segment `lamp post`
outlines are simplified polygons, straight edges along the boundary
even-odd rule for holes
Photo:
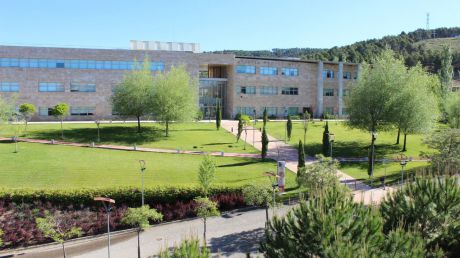
[[[247,135],[247,126],[245,126],[244,129],[245,135],[244,146],[244,150],[246,150]]]
[[[142,206],[144,206],[144,172],[146,168],[146,162],[143,160],[139,160],[140,167],[141,179],[141,190],[142,194],[141,192],[142,198]]]
[[[101,201],[103,204],[107,214],[107,224],[108,242],[108,258],[110,258],[110,247],[111,243],[110,232],[110,212],[112,208],[111,204],[115,204],[115,200],[109,198],[103,197],[96,197],[95,196],[94,201]]]
[[[335,135],[332,133],[328,133],[328,136],[330,144],[330,156],[332,160],[333,157],[333,143],[335,139]]]
[[[255,129],[256,123],[256,111],[254,108],[253,112],[254,116],[253,127],[253,131],[252,129],[253,133],[253,144],[252,144],[254,147],[255,143],[255,133],[256,127]]]
[[[403,154],[401,154],[400,156],[401,174],[401,187],[404,183],[404,169],[406,166],[408,162],[407,156]]]
[[[372,134],[371,158],[370,157],[371,167],[370,171],[371,183],[371,187],[372,187],[374,171],[374,167],[375,151],[375,141],[377,137],[377,132],[373,131],[372,130],[371,136]]]
[[[287,124],[285,127],[285,131],[284,129],[285,133],[285,138],[284,142],[287,143]],[[287,120],[287,115],[288,111],[285,107],[284,111],[284,115]]]
[[[276,202],[276,191],[275,193],[277,186],[278,188],[278,181],[277,181],[279,177],[276,173],[272,172],[266,172],[262,175],[267,176],[270,181],[273,191],[273,211],[275,210]],[[273,178],[273,180],[270,179]]]

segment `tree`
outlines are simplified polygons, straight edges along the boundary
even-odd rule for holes
[[[115,87],[111,100],[112,104],[112,113],[125,117],[136,117],[137,121],[137,130],[139,134],[141,131],[141,117],[151,114],[153,109],[152,100],[153,102],[153,78],[148,59],[147,56],[142,64],[135,62],[132,70],[127,72],[124,76],[122,82]]]
[[[69,220],[71,219],[63,214],[55,214],[53,215],[46,211],[45,217],[41,218],[36,218],[36,224],[38,229],[42,232],[44,236],[50,238],[54,241],[60,243],[62,246],[63,254],[64,258],[66,257],[65,245],[65,241],[71,238],[81,236],[83,232],[81,228],[75,226],[75,221]]]
[[[299,140],[298,151],[298,172],[301,168],[305,167],[305,155],[304,146],[301,140]]]
[[[424,141],[429,147],[435,151],[431,153],[423,153],[423,156],[430,158],[433,167],[438,170],[448,170],[457,171],[460,167],[460,129],[454,129],[450,128],[439,131],[433,133],[429,138]]]
[[[3,239],[2,241],[3,232],[4,231],[0,230],[0,247],[4,246],[3,245]]]
[[[446,112],[448,116],[448,120],[449,122],[451,127],[454,128],[460,129],[460,93],[451,93],[447,101],[446,106]]]
[[[290,114],[289,116],[288,114],[286,126],[287,136],[288,142],[291,138],[292,130],[292,122]]]
[[[69,111],[69,105],[66,103],[60,103],[56,105],[55,105],[52,110],[52,115],[59,119],[60,120],[61,128],[61,138],[64,139],[63,122],[63,121],[67,115],[68,117]]]
[[[249,205],[258,206],[262,206],[265,208],[266,212],[266,222],[268,223],[269,218],[268,209],[270,205],[270,204],[273,200],[272,190],[270,187],[258,185],[245,185],[242,190],[242,194],[246,204]]]
[[[239,142],[239,140],[243,131],[243,121],[240,117],[238,120],[237,138],[237,142]]]
[[[177,67],[172,67],[168,73],[161,73],[154,77],[154,87],[153,110],[155,110],[155,117],[160,121],[165,122],[165,135],[169,137],[169,124],[173,121],[178,122],[192,120],[196,115],[195,113],[197,109],[197,81],[191,79],[184,66]]]
[[[10,119],[14,116],[15,112],[15,99],[5,99],[0,96],[0,122],[4,122]]]
[[[24,103],[19,106],[19,112],[22,116],[24,118],[25,124],[25,131],[27,131],[27,128],[28,122],[33,115],[36,111],[36,107],[33,104],[29,103]]]
[[[147,205],[143,206],[138,208],[128,208],[127,212],[124,215],[121,221],[124,225],[125,224],[137,227],[138,249],[138,258],[142,257],[141,256],[140,249],[140,232],[145,229],[149,227],[149,221],[155,222],[159,222],[163,219],[163,215],[156,210],[151,208]]]
[[[263,115],[263,125],[264,129],[266,126],[267,121],[268,123],[268,113],[266,108],[264,108]]]
[[[263,129],[261,138],[262,148],[261,153],[262,159],[265,159],[267,157],[268,151],[269,140],[266,132],[266,128],[264,126]]]
[[[307,112],[309,111],[305,111],[303,115],[304,120],[303,123],[304,139],[303,143],[306,144],[306,136],[308,128],[308,121],[310,118],[310,113]]]
[[[449,46],[443,46],[441,53],[440,60],[441,58],[441,66],[438,72],[441,83],[440,96],[443,104],[447,99],[447,97],[452,88],[453,67],[452,66],[452,57],[451,50]],[[443,107],[443,111],[445,110]]]
[[[199,167],[198,180],[201,187],[205,196],[207,197],[208,196],[211,185],[215,178],[216,164],[214,160],[211,156],[207,155],[205,155]]]
[[[216,126],[217,130],[219,130],[221,126],[222,114],[222,112],[220,104],[217,105],[216,114]]]
[[[190,239],[186,239],[182,241],[178,246],[173,246],[172,250],[168,249],[162,250],[159,255],[160,258],[185,258],[183,257],[190,258],[211,258],[211,254],[210,250],[206,247],[200,247],[200,241],[195,236]]]
[[[207,218],[220,215],[220,213],[217,207],[217,203],[213,201],[212,202],[209,198],[197,197],[199,198],[195,198],[196,205],[197,203],[196,210],[197,216],[203,219],[204,224],[204,228],[203,235],[204,243],[206,243],[206,228]]]
[[[330,150],[329,131],[328,121],[326,121],[326,124],[324,128],[322,141],[322,145],[323,155],[327,157],[330,156]]]
[[[315,162],[307,166],[305,166],[299,169],[296,180],[299,186],[307,188],[312,193],[316,193],[318,189],[321,189],[333,186],[338,182],[337,172],[338,168],[338,162],[330,158],[320,155],[316,155],[317,162]]]
[[[394,101],[406,76],[406,68],[402,60],[395,58],[393,52],[389,51],[385,51],[379,56],[374,58],[372,66],[364,63],[359,77],[353,88],[353,92],[345,98],[349,119],[348,123],[350,127],[360,129],[371,133],[371,151],[369,156],[368,171],[369,175],[373,176],[374,153],[376,136],[375,135],[378,131],[390,129],[394,107]]]

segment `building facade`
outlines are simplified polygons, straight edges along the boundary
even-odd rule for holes
[[[184,65],[191,77],[199,79],[199,105],[205,118],[214,116],[217,105],[222,105],[224,118],[232,118],[239,113],[260,116],[265,108],[271,117],[283,118],[289,114],[294,115],[307,111],[317,117],[327,113],[341,117],[346,116],[346,108],[343,99],[349,91],[353,80],[357,77],[359,66],[355,64],[336,62],[306,61],[287,59],[240,57],[230,54],[221,54],[201,53],[190,51],[99,49],[0,46],[0,96],[5,97],[17,96],[17,104],[28,102],[35,105],[39,109],[33,120],[53,120],[49,109],[61,102],[67,103],[71,106],[69,120],[118,119],[112,113],[110,100],[114,87],[121,82],[125,73],[130,70],[136,60],[142,61],[145,57],[150,60],[152,73],[167,72],[173,66]]]

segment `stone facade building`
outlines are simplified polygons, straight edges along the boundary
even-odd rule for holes
[[[106,49],[61,48],[6,46],[0,46],[0,95],[7,98],[17,94],[17,104],[28,102],[37,106],[38,111],[32,120],[53,120],[48,109],[61,102],[67,103],[71,106],[69,120],[118,119],[112,115],[110,100],[113,87],[121,82],[124,74],[130,70],[135,60],[142,61],[146,57],[150,60],[152,73],[167,72],[171,66],[184,65],[192,77],[199,79],[199,105],[205,117],[213,117],[217,105],[222,104],[224,118],[232,118],[238,113],[260,116],[265,108],[271,117],[284,117],[288,114],[294,115],[308,111],[318,118],[326,113],[342,117],[347,115],[343,97],[349,92],[350,84],[357,76],[359,66],[356,64],[337,62],[305,61],[294,59],[262,58],[256,57],[241,57],[230,54],[216,54],[187,51]]]

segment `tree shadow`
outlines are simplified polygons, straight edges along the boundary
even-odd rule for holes
[[[366,143],[355,141],[346,141],[344,142],[334,142],[332,146],[333,154],[334,157],[368,157],[370,148],[370,143]],[[395,154],[399,153],[401,148],[399,145],[389,144],[375,144],[375,152],[377,157],[379,156],[381,157],[386,155]],[[319,153],[322,153],[322,144],[314,143],[312,144],[306,144],[305,149],[305,153],[308,155],[313,156]]]
[[[214,253],[220,252],[221,255],[225,257],[231,255],[235,253],[248,253],[257,252],[259,248],[259,241],[263,238],[264,232],[264,228],[260,228],[249,231],[245,231],[211,239],[210,243],[211,245],[211,251]]]
[[[234,142],[222,142],[220,143],[213,143],[201,144],[204,146],[208,146],[219,145],[234,144],[236,143]]]
[[[242,162],[229,164],[221,165],[217,166],[220,168],[231,167],[234,167],[245,166],[259,163],[262,161],[248,161],[246,162]]]

